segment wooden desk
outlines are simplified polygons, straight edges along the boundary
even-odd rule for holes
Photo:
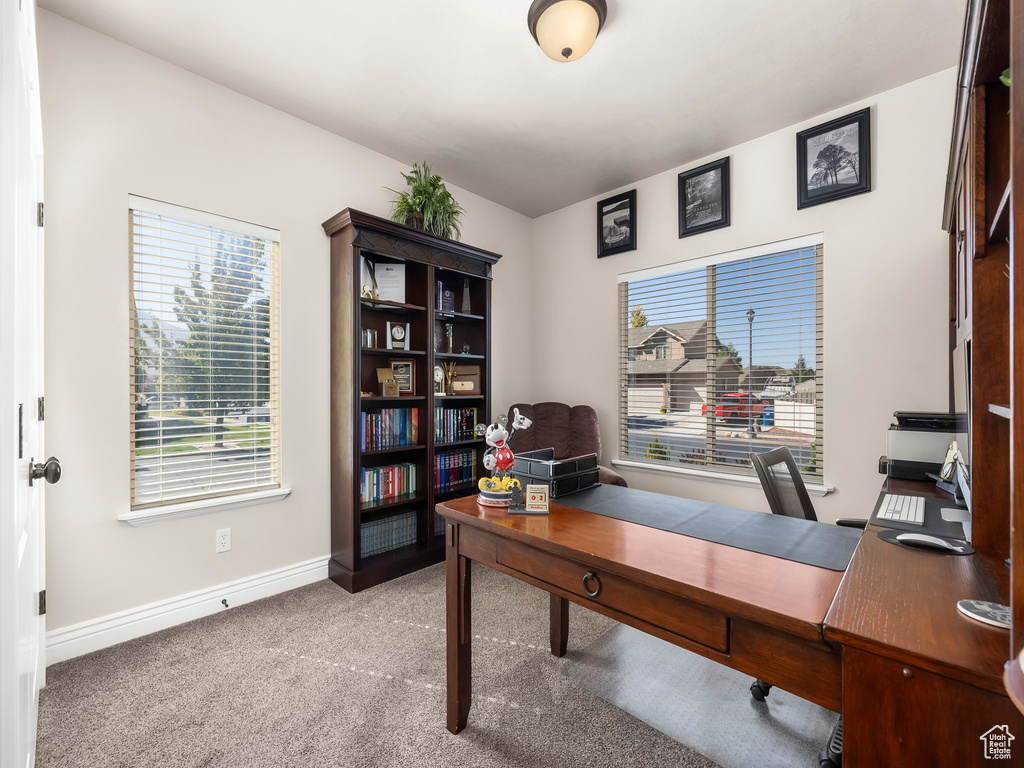
[[[890,765],[982,766],[992,764],[984,758],[980,736],[994,726],[1006,724],[1018,739],[1024,737],[1024,721],[1006,696],[1002,681],[1009,640],[1008,631],[979,623],[960,614],[955,602],[969,598],[1008,603],[1010,570],[1003,560],[979,552],[969,556],[951,556],[896,547],[877,538],[878,527],[869,526],[857,549],[825,621],[824,639],[842,648],[844,733],[847,745],[843,763],[846,768],[872,768]],[[902,492],[950,499],[929,482],[885,481],[881,492]]]
[[[770,683],[837,712],[842,706],[842,656],[823,637],[823,622],[844,574],[553,504],[549,516],[510,515],[502,509],[477,505],[475,496],[441,503],[436,509],[446,520],[447,604],[448,729],[455,734],[465,728],[471,703],[471,561],[477,561],[551,593],[551,652],[559,657],[565,653],[568,630],[568,600]]]
[[[471,561],[476,561],[550,592],[551,653],[564,656],[568,635],[568,600],[770,683],[844,715],[845,768],[875,768],[908,765],[986,767],[981,736],[996,725],[1006,725],[1024,746],[1024,720],[1006,695],[1002,682],[1008,637],[1006,630],[989,627],[959,615],[955,601],[968,597],[1006,602],[1010,577],[1004,561],[980,554],[958,557],[908,550],[880,541],[870,525],[845,574],[553,504],[550,516],[511,515],[499,508],[482,507],[471,497],[438,504],[437,512],[446,518],[448,711],[447,728],[456,734],[466,726],[471,700]],[[943,496],[932,485],[888,481],[881,490]],[[1024,673],[1011,668],[1015,680],[1024,696]]]

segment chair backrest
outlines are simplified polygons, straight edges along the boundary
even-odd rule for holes
[[[773,514],[782,515],[817,521],[817,517],[807,491],[790,450],[785,446],[763,453],[752,453],[749,457],[758,475]]]
[[[601,444],[596,413],[592,407],[585,405],[572,406],[557,402],[546,402],[536,404],[517,403],[509,408],[508,417],[511,423],[515,407],[524,416],[532,420],[533,424],[529,429],[518,431],[511,442],[511,449],[516,453],[552,447],[557,460],[595,452],[600,459]]]

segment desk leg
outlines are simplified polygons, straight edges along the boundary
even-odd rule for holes
[[[454,734],[461,732],[467,724],[471,700],[471,560],[458,554],[459,536],[459,526],[448,522],[446,526],[446,638],[447,678],[447,729]]]
[[[550,641],[551,653],[557,657],[561,657],[565,655],[567,648],[569,621],[569,604],[568,600],[551,592],[550,597]]]

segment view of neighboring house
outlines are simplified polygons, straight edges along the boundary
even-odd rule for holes
[[[628,329],[629,378],[628,383],[630,404],[657,412],[661,407],[674,411],[687,411],[706,402],[709,380],[713,376],[714,386],[721,392],[733,391],[739,386],[740,366],[734,357],[708,354],[723,348],[716,335],[708,339],[707,320],[677,323]],[[709,371],[709,360],[714,364]]]
[[[738,387],[741,391],[748,392],[759,392],[763,391],[770,381],[778,375],[785,374],[787,370],[778,366],[768,365],[754,365],[743,368],[740,374],[738,382]]]

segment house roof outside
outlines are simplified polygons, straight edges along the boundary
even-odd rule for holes
[[[678,373],[704,376],[708,372],[707,359],[682,358],[678,359],[640,360],[630,361],[629,374],[645,375]],[[735,368],[734,358],[718,358],[718,369],[720,370],[731,365]]]
[[[684,344],[688,343],[707,323],[706,319],[671,324],[651,325],[628,329],[628,348],[634,348],[642,346],[652,337],[660,331],[664,331]]]

